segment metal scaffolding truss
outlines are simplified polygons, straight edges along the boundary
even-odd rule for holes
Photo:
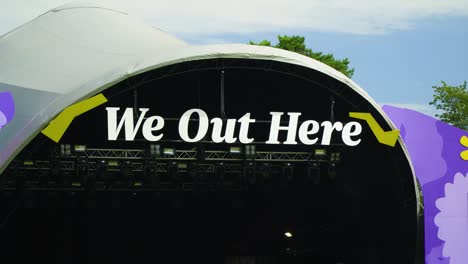
[[[267,163],[271,166],[281,166],[285,163],[294,162],[303,162],[326,163],[330,161],[324,156],[318,159],[313,153],[303,152],[257,152],[252,156],[247,156],[243,153],[232,153],[228,151],[204,151],[201,158],[200,153],[195,150],[178,150],[171,153],[173,155],[166,155],[163,153],[151,156],[148,150],[134,149],[107,149],[89,148],[82,151],[70,151],[68,155],[64,155],[58,152],[54,160],[18,160],[15,166],[13,166],[5,173],[11,175],[15,175],[18,169],[24,171],[34,174],[34,172],[55,172],[55,170],[71,173],[88,170],[93,171],[99,170],[101,166],[106,166],[105,170],[109,172],[121,172],[127,169],[135,173],[146,173],[146,169],[152,169],[158,172],[167,173],[171,166],[176,166],[179,173],[215,173],[217,166],[222,166],[225,172],[230,173],[241,173],[248,162],[254,162],[261,166],[261,163]]]
[[[97,161],[89,161],[85,164],[79,164],[79,162],[75,160],[64,160],[57,163],[61,171],[74,171],[81,166],[81,168],[86,165],[90,171],[96,171],[99,165]],[[170,165],[166,162],[159,162],[149,165],[139,161],[135,161],[128,164],[130,170],[134,172],[143,172],[147,166],[155,166],[157,172],[167,172]],[[182,164],[185,166],[180,166],[180,164],[176,164],[179,172],[197,171],[207,173],[214,173],[217,165],[212,163],[196,163],[195,167],[191,167],[187,164]],[[52,170],[54,167],[53,163],[49,161],[31,161],[26,164],[21,165],[19,168],[23,170],[36,171],[43,171]],[[243,167],[241,164],[224,164],[222,165],[227,173],[234,172],[241,172]],[[120,164],[116,164],[115,166],[110,166],[106,163],[108,172],[116,172],[121,170]]]
[[[85,157],[89,159],[94,159],[139,160],[148,159],[148,152],[144,150],[130,149],[97,149],[91,148],[81,152],[76,152],[67,157],[72,158]],[[289,162],[293,161],[298,162],[303,162],[313,160],[315,156],[311,153],[305,152],[263,152],[259,151],[252,157],[248,159],[263,162],[275,161],[282,162]],[[204,151],[204,159],[210,161],[238,161],[247,159],[242,153],[232,153],[225,151]],[[197,160],[197,150],[176,150],[174,155],[161,155],[155,158],[158,160]]]
[[[91,159],[129,159],[127,160],[136,159],[145,159],[146,154],[144,150],[124,149],[87,149],[83,152],[76,153],[74,154],[79,154],[79,156],[84,156]]]

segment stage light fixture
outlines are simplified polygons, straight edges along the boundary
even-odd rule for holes
[[[131,170],[131,165],[130,161],[126,160],[128,161],[124,161],[120,163],[120,169],[123,174],[127,174],[128,175],[130,168]]]
[[[76,163],[77,163],[76,169],[77,177],[82,181],[80,182],[86,183],[90,174],[90,169],[89,162],[87,158],[78,158]]]
[[[176,152],[177,151],[173,148],[164,148],[163,151],[164,155],[169,156],[175,156]]]
[[[71,146],[68,144],[66,144],[65,147],[65,156],[70,156],[71,154]]]
[[[60,154],[61,156],[65,156],[65,145],[64,144],[60,144]]]
[[[144,174],[145,180],[145,182],[149,185],[154,187],[159,186],[160,180],[159,175],[157,171],[157,163],[154,161],[147,161],[145,164]]]
[[[313,183],[315,184],[319,184],[320,182],[320,169],[319,164],[315,162],[312,162],[308,164],[307,171],[307,177],[308,181]]]
[[[256,154],[256,149],[255,145],[247,145],[245,148],[245,155],[247,159],[254,159]]]
[[[97,162],[96,167],[96,173],[98,178],[101,179],[105,179],[107,173],[108,165],[105,160],[101,160]],[[111,163],[110,161],[109,163]],[[110,164],[109,166],[111,166]]]
[[[337,163],[341,161],[341,153],[339,152],[332,152],[330,156],[330,161],[333,163]]]
[[[188,168],[188,164],[186,163],[178,163],[177,165],[178,169],[181,169],[186,170]]]
[[[150,156],[153,158],[159,157],[161,154],[161,146],[158,144],[150,144]]]
[[[61,144],[60,147],[60,155],[64,157],[72,156],[71,155],[71,146],[68,144]]]
[[[89,172],[86,178],[85,183],[86,189],[89,191],[93,191],[93,193],[96,189],[96,174],[93,173],[89,174]]]
[[[101,160],[100,163],[101,164],[106,164],[110,167],[117,167],[119,166],[119,162],[114,160],[108,161],[107,164],[105,160]]]
[[[263,176],[263,180],[266,181],[270,180],[271,178],[272,167],[271,166],[269,163],[263,163],[261,166],[261,172]]]
[[[87,147],[85,146],[87,145],[75,145],[74,147],[74,151],[77,152],[85,152]]]
[[[318,157],[325,157],[327,153],[326,149],[315,149],[314,152],[315,156]]]
[[[282,170],[283,182],[285,181],[289,182],[293,180],[294,172],[294,167],[291,162],[290,164],[289,162],[283,165]]]
[[[256,170],[255,163],[253,162],[247,162],[244,164],[243,173],[243,177],[245,182],[252,185],[256,183]]]
[[[231,146],[229,149],[229,153],[234,154],[240,154],[242,152],[242,148],[239,146]]]
[[[333,162],[332,165],[331,163],[328,169],[328,173],[330,180],[334,180],[336,178],[337,174],[336,170],[336,166]]]
[[[215,165],[215,175],[218,182],[218,184],[222,185],[224,181],[225,177],[225,166],[224,162],[220,162],[216,164]]]
[[[177,181],[178,167],[178,166],[177,162],[173,161],[168,163],[168,174],[170,178],[170,179],[175,180]]]
[[[34,161],[29,160],[25,160],[24,162],[23,160],[23,165],[26,166],[28,166],[29,167],[34,165]]]
[[[130,161],[126,160],[126,161],[121,162],[120,167],[120,174],[122,178],[127,179],[130,186],[133,185],[133,176],[131,168],[131,164]]]
[[[292,238],[293,236],[291,232],[285,232],[284,235],[288,238]]]

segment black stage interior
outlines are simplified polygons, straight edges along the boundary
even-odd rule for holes
[[[75,263],[109,261],[170,263],[178,261],[195,263],[414,263],[416,240],[416,194],[410,166],[400,146],[393,148],[378,143],[368,127],[363,123],[362,143],[355,147],[345,146],[337,136],[330,146],[310,145],[265,145],[270,111],[301,112],[303,119],[349,121],[348,112],[370,112],[382,126],[384,121],[372,106],[356,92],[324,74],[297,66],[267,61],[221,59],[184,63],[146,72],[119,83],[102,92],[110,101],[75,119],[58,145],[40,134],[22,151],[1,176],[1,222],[0,236],[2,252],[17,259],[30,258],[60,263],[69,262]],[[230,145],[211,143],[209,136],[199,143],[188,144],[180,141],[177,134],[177,117],[190,108],[202,108],[210,118],[223,117],[220,86],[224,86],[225,118],[239,118],[249,111],[258,122],[252,129],[256,154],[248,156],[244,153],[247,146],[237,145],[241,150],[240,154],[228,154]],[[150,114],[166,117],[165,139],[157,143],[146,142],[139,133],[134,141],[107,141],[105,106],[120,107],[150,108]],[[172,148],[179,154],[185,151],[195,156],[153,156],[149,154],[150,144],[159,144],[161,149]],[[85,145],[90,152],[77,153],[71,150],[68,156],[60,152],[63,146]],[[141,150],[134,158],[116,157],[109,150]],[[326,155],[317,154],[316,149],[325,149]],[[267,153],[287,153],[285,157]],[[331,157],[331,153],[339,153],[339,158]],[[209,159],[209,153],[219,153]],[[285,132],[279,136],[285,141]]]

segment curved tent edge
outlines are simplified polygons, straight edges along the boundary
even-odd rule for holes
[[[299,54],[274,48],[248,45],[244,44],[232,44],[228,45],[193,46],[188,48],[182,49],[175,55],[171,54],[164,58],[153,58],[131,65],[113,70],[104,75],[89,81],[85,84],[75,89],[70,94],[64,94],[59,97],[64,100],[57,100],[46,107],[43,111],[48,121],[42,122],[41,126],[35,128],[27,126],[22,130],[34,131],[27,138],[21,141],[22,142],[0,167],[1,174],[4,170],[19,152],[36,136],[41,132],[43,128],[67,107],[73,104],[105,90],[110,87],[129,78],[146,72],[164,67],[186,62],[209,59],[221,59],[226,58],[239,59],[268,60],[301,66],[318,71],[331,77],[343,83],[348,87],[352,89],[364,98],[372,105],[391,128],[396,129],[395,125],[376,102],[360,87],[350,79],[343,74],[325,64]],[[405,145],[401,138],[397,139],[404,152],[412,171],[415,186],[417,186],[413,168],[409,154]]]

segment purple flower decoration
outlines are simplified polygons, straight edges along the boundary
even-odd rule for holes
[[[468,187],[461,187],[466,180],[463,175],[468,173],[468,161],[463,160],[460,153],[466,150],[460,139],[468,136],[468,132],[457,128],[436,119],[413,110],[389,106],[384,106],[383,109],[401,131],[401,136],[406,145],[417,177],[421,184],[424,198],[425,248],[426,264],[455,263],[468,263],[468,258],[462,259],[468,255],[468,235],[464,232],[468,231],[467,200]],[[457,233],[461,243],[455,242],[455,236],[451,233]],[[460,209],[454,218],[451,214],[454,210]],[[454,194],[453,188],[457,189],[458,196]],[[458,172],[458,180],[454,181],[454,177]],[[440,202],[436,206],[436,200],[445,199]],[[463,188],[466,188],[462,199]],[[437,224],[435,220],[436,214],[438,217]]]
[[[468,259],[468,174],[456,173],[453,183],[447,183],[445,186],[445,197],[441,198],[436,201],[436,206],[441,212],[435,216],[434,223],[439,227],[438,233],[438,237],[445,242],[442,253],[444,257],[450,257],[450,264],[461,264],[467,263]]]
[[[2,128],[13,119],[15,113],[15,109],[14,100],[12,95],[11,92],[1,92],[0,95],[0,129]]]

